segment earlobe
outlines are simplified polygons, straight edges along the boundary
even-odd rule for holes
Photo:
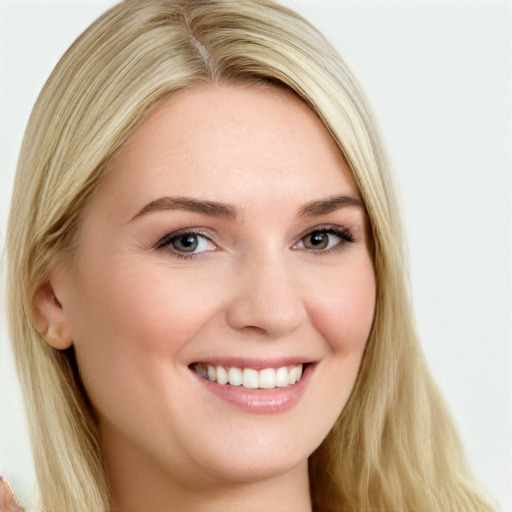
[[[70,348],[73,343],[66,316],[61,303],[58,299],[50,282],[47,282],[38,289],[34,299],[34,308],[36,328],[41,334],[47,343],[58,350],[64,350]]]
[[[50,324],[46,332],[43,336],[47,343],[53,347],[60,350],[66,350],[72,346],[72,340],[70,336],[60,330],[52,324]]]

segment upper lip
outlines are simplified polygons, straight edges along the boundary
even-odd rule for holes
[[[271,358],[266,357],[260,358],[234,357],[212,357],[196,360],[188,366],[192,366],[195,364],[201,364],[213,366],[248,368],[259,370],[270,368],[275,368],[275,369],[286,366],[296,366],[300,364],[306,364],[316,362],[311,359],[312,358],[292,356],[285,357]]]

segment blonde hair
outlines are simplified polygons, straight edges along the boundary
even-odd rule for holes
[[[81,213],[117,151],[139,124],[179,89],[223,81],[264,82],[286,87],[302,98],[322,120],[350,164],[366,208],[373,238],[373,255],[377,286],[377,303],[373,327],[354,390],[344,410],[324,442],[310,457],[310,485],[315,511],[463,511],[494,510],[494,506],[479,489],[468,470],[457,434],[441,397],[428,372],[416,334],[410,302],[397,201],[388,168],[370,110],[353,76],[323,36],[297,14],[268,0],[126,0],[103,15],[66,52],[43,89],[34,108],[24,137],[14,191],[8,229],[8,312],[16,362],[26,401],[42,507],[46,512],[99,512],[109,509],[109,492],[94,420],[79,377],[72,349],[63,352],[50,347],[34,327],[33,301],[38,289],[46,282],[55,260],[76,245]]]

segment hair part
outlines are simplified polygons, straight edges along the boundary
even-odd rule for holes
[[[324,37],[306,21],[288,9],[268,0],[126,0],[104,14],[74,42],[56,67],[37,100],[25,134],[16,177],[8,230],[8,315],[16,362],[24,392],[43,511],[106,511],[109,507],[109,490],[93,413],[81,384],[72,349],[62,352],[49,346],[35,327],[34,298],[61,256],[69,253],[79,242],[80,218],[117,152],[143,120],[180,90],[205,84],[216,85],[226,82],[284,87],[293,91],[319,116],[349,163],[367,211],[372,237],[377,296],[374,323],[356,383],[348,403],[325,441],[310,457],[310,484],[315,511],[493,510],[493,506],[478,488],[468,469],[452,420],[428,371],[417,339],[411,306],[398,207],[384,152],[369,108],[354,77]]]

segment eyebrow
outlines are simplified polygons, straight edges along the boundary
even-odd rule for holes
[[[166,210],[182,210],[201,213],[215,217],[223,217],[234,221],[240,218],[242,211],[232,205],[225,203],[198,199],[186,197],[170,197],[166,196],[152,201],[145,206],[131,219],[132,221],[150,212]]]
[[[205,200],[179,196],[175,197],[165,196],[152,201],[142,208],[131,220],[132,221],[150,212],[170,210],[182,210],[200,213],[215,217],[226,218],[233,221],[238,220],[242,215],[242,210],[230,204],[221,202]],[[361,200],[355,197],[342,195],[343,196],[332,196],[325,199],[316,200],[306,204],[299,210],[298,217],[313,217],[327,214],[347,206],[363,207]]]
[[[311,217],[318,216],[330,213],[347,206],[354,206],[363,208],[363,204],[361,200],[352,196],[340,195],[342,196],[332,196],[325,199],[313,201],[303,206],[299,212],[299,217]]]

